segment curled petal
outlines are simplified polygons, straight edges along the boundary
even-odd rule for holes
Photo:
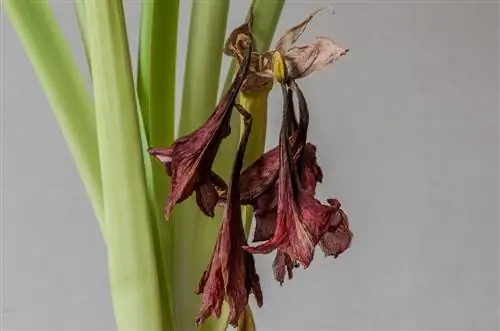
[[[331,10],[333,14],[335,13],[332,7],[326,6],[316,10],[309,15],[306,19],[297,25],[286,31],[285,33],[276,44],[276,50],[282,54],[286,54],[291,47],[293,46],[303,33],[310,22],[318,13],[322,11],[327,9]]]
[[[175,205],[184,201],[196,191],[198,204],[206,215],[213,215],[213,209],[218,200],[214,198],[217,184],[213,182],[215,176],[211,169],[222,140],[230,134],[230,124],[231,112],[248,70],[252,48],[251,43],[246,45],[244,61],[240,67],[230,87],[211,115],[204,124],[193,132],[176,140],[169,149],[150,149],[149,152],[165,165],[167,172],[171,178],[171,190],[165,208],[165,215],[167,219]]]
[[[342,209],[338,209],[338,211],[333,217],[330,222],[329,228],[321,240],[318,244],[326,256],[333,256],[336,258],[350,247],[353,238],[353,234],[349,228],[349,224],[347,215]],[[332,205],[340,205],[337,201],[333,199],[329,199],[328,202]]]
[[[230,185],[227,192],[227,199],[221,227],[214,252],[211,260],[199,284],[197,294],[203,294],[203,302],[196,321],[199,326],[209,315],[220,316],[220,310],[223,300],[226,300],[229,306],[229,316],[228,321],[232,326],[236,326],[248,303],[249,294],[253,293],[260,308],[263,301],[259,278],[256,272],[253,255],[241,249],[247,244],[242,222],[239,187],[238,183],[242,165],[244,153],[250,132],[251,124],[250,116],[245,110],[245,130],[238,149],[237,155],[234,162]]]
[[[347,54],[348,50],[339,46],[329,39],[322,37],[318,37],[313,43],[309,45],[291,48],[285,55],[285,60],[287,64],[288,74],[291,79],[297,79],[305,77],[316,71],[320,70],[324,67],[336,61]]]
[[[171,170],[172,152],[172,148],[152,148],[148,150],[149,154],[154,156],[159,162],[163,164],[165,168],[168,175],[171,176]]]
[[[233,30],[228,38],[225,43],[223,51],[225,55],[232,56],[236,56],[242,58],[246,47],[249,41],[253,41],[253,37],[251,29],[253,21],[253,13],[254,12],[250,11],[245,22]]]

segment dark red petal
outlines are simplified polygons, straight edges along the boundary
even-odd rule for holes
[[[328,229],[329,221],[336,210],[330,206],[323,205],[310,194],[300,188],[298,198],[298,203],[290,215],[290,219],[294,223],[289,225],[288,232],[288,239],[278,248],[288,254],[292,260],[300,262],[303,268],[307,268],[313,259],[315,247]]]
[[[256,223],[253,238],[253,242],[256,242],[268,240],[272,237],[275,231],[276,225],[276,208],[268,213],[262,216],[255,215]]]
[[[348,218],[343,210],[339,209],[331,221],[331,226],[327,232],[324,235],[319,243],[320,247],[325,254],[325,256],[333,256],[336,258],[345,251],[349,248],[352,241],[353,235],[349,228]]]
[[[293,262],[287,254],[279,250],[278,250],[272,266],[275,280],[279,282],[281,286],[284,281],[286,273],[288,275],[288,279],[292,280],[293,276],[293,269],[294,267]]]
[[[245,57],[228,91],[220,101],[211,115],[203,125],[193,132],[176,140],[172,146],[170,167],[172,181],[170,194],[165,209],[167,219],[175,205],[185,200],[201,185],[205,184],[211,177],[211,169],[218,150],[222,141],[230,132],[230,118],[235,101],[248,71],[251,55],[252,47],[250,44],[245,52]]]
[[[214,215],[215,208],[217,204],[219,195],[217,191],[214,186],[210,183],[206,183],[196,188],[196,201],[200,209],[206,216],[213,217]]]
[[[210,174],[210,180],[215,187],[219,190],[222,191],[226,191],[228,187],[227,186],[226,182],[218,175],[214,172],[212,171]]]
[[[203,303],[201,308],[197,316],[196,320],[196,324],[198,325],[202,324],[204,320],[212,314],[220,318],[222,304],[224,300],[224,286],[222,278],[222,272],[219,264],[216,268],[212,268],[208,271],[206,271],[207,275],[201,280],[205,282],[202,285],[200,281],[200,287],[198,290],[198,294],[203,293]]]
[[[262,155],[242,172],[239,183],[241,200],[244,204],[259,196],[272,185],[273,185],[277,178],[279,169],[279,160],[278,147],[275,147]]]

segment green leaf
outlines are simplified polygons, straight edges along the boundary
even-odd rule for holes
[[[90,56],[88,46],[88,40],[86,30],[86,25],[85,6],[85,2],[81,0],[74,0],[73,2],[78,23],[80,33],[83,44],[86,57],[87,63],[89,70],[90,75],[91,73],[91,67]]]
[[[74,61],[69,47],[47,1],[39,1],[35,3],[29,0],[4,0],[3,4],[31,62],[41,85],[44,90],[52,109],[71,152],[103,232],[105,232],[105,225],[101,181],[101,177],[94,109],[89,93]]]
[[[119,329],[136,330],[163,330],[167,328],[164,320],[160,291],[157,260],[161,259],[156,254],[154,242],[155,222],[148,198],[140,130],[133,83],[129,50],[123,12],[123,3],[119,0],[85,2],[86,24],[93,78],[100,160],[101,164],[105,216],[108,228],[107,237],[109,270],[115,318]]]
[[[171,145],[174,140],[176,64],[177,35],[179,0],[169,1],[146,1],[142,3],[138,70],[137,81],[137,93],[144,125],[144,132],[148,142],[148,147],[162,147]],[[161,257],[161,295],[164,302],[165,315],[169,316],[171,327],[175,326],[171,291],[173,275],[172,254],[172,223],[166,221],[163,215],[163,208],[169,187],[169,181],[164,168],[159,162],[152,161],[150,156],[146,155],[145,163],[150,170],[149,179],[156,221],[158,248],[158,253]]]

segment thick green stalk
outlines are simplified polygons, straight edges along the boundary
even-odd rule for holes
[[[114,311],[118,328],[124,330],[160,330],[165,329],[162,314],[159,280],[153,239],[154,223],[151,219],[152,212],[149,208],[138,118],[136,107],[131,65],[122,4],[121,0],[85,1],[86,23],[93,78],[104,201],[107,226],[108,261]]]
[[[103,232],[105,227],[100,169],[95,117],[92,101],[82,76],[79,72],[68,45],[50,7],[49,2],[40,1],[35,3],[29,0],[4,0],[3,4],[31,62],[41,85],[44,90],[52,109],[70,149]]]
[[[169,146],[173,143],[175,127],[175,97],[177,36],[179,1],[174,0],[168,1],[146,1],[142,3],[137,88],[137,93],[149,147]],[[163,208],[169,187],[169,181],[164,168],[159,162],[154,161],[151,166],[150,180],[152,187],[153,204],[156,214],[157,238],[159,249],[158,253],[161,257],[161,295],[164,303],[165,313],[171,323],[171,327],[175,326],[171,291],[173,275],[172,256],[172,223],[166,221],[163,215]],[[146,164],[152,159],[147,156]]]

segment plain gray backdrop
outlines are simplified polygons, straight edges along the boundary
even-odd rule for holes
[[[253,311],[260,330],[499,330],[499,270],[498,151],[499,34],[498,1],[331,1],[338,15],[320,14],[302,40],[306,42],[317,36],[329,36],[352,50],[347,57],[300,83],[309,102],[311,113],[310,140],[318,145],[319,161],[326,175],[318,193],[321,198],[338,196],[349,215],[355,238],[352,247],[337,260],[325,259],[319,252],[309,270],[297,272],[294,280],[281,287],[273,280],[271,269],[272,256],[257,256],[257,262],[265,297],[265,306]],[[3,211],[3,326],[5,330],[109,330],[114,328],[107,275],[106,254],[97,224],[69,152],[30,64],[5,14],[2,18],[3,54],[2,86]],[[53,7],[73,48],[82,71],[87,69],[71,1],[53,0]],[[276,35],[307,17],[308,13],[328,2],[317,1],[287,1]],[[181,10],[178,87],[182,83],[191,1],[183,0]],[[132,55],[135,64],[138,35],[140,2],[125,0]],[[275,90],[270,100],[268,148],[276,144],[280,121],[281,94]],[[243,21],[249,1],[233,0],[228,25],[231,30]],[[224,69],[230,60],[224,58]]]

